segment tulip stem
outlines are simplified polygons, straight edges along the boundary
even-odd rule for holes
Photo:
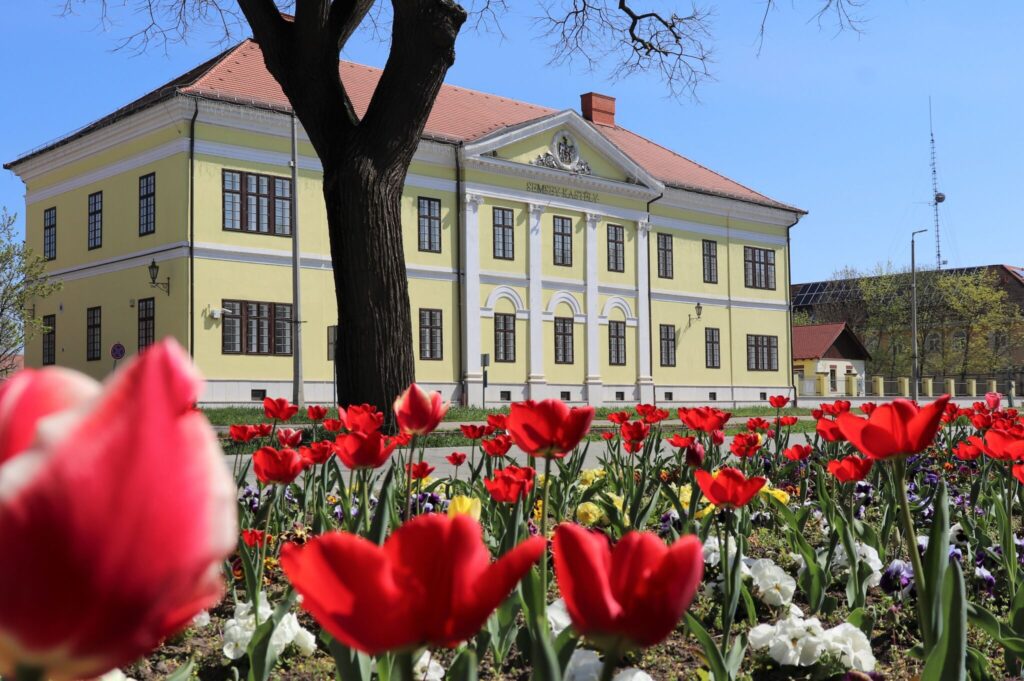
[[[412,653],[406,652],[395,654],[396,681],[414,681],[414,662]]]
[[[43,670],[37,668],[19,665],[16,669],[15,674],[15,681],[41,681],[45,678]]]
[[[905,536],[905,541],[914,574],[914,578],[917,595],[916,601],[924,649],[926,654],[930,652],[933,644],[932,639],[932,621],[930,615],[930,594],[927,588],[924,570],[917,544],[917,539],[906,490],[906,457],[896,457],[893,465],[895,493],[900,513],[901,530]]]
[[[599,681],[612,681],[621,656],[620,650],[616,647],[606,652]]]
[[[543,493],[542,494],[542,504],[540,520],[540,533],[545,542],[545,546],[547,546],[547,516],[549,493],[551,457],[546,455],[545,459]],[[543,602],[546,608],[548,593],[548,565],[547,547],[541,561],[541,589],[543,596]]]

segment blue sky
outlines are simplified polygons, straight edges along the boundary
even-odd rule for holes
[[[1024,3],[1006,0],[986,4],[987,12],[968,11],[964,3],[950,0],[871,0],[862,15],[869,19],[860,35],[807,22],[819,0],[784,1],[770,19],[768,36],[760,56],[756,44],[762,4],[756,0],[719,0],[714,20],[714,79],[700,87],[700,102],[667,100],[663,85],[648,75],[610,83],[605,69],[548,66],[550,52],[529,20],[535,3],[519,0],[511,4],[523,12],[504,19],[506,37],[468,32],[460,37],[451,83],[560,108],[579,108],[579,93],[595,90],[616,96],[622,124],[767,195],[803,207],[811,213],[793,229],[794,282],[826,277],[842,266],[866,268],[888,260],[899,266],[908,263],[910,231],[931,225],[927,97],[933,98],[941,190],[949,197],[941,209],[943,257],[953,266],[1003,262],[1024,265],[1024,243],[1018,199],[1022,193],[1022,90]],[[210,30],[194,33],[188,43],[137,54],[112,49],[132,29],[134,17],[123,11],[114,14],[115,24],[102,29],[87,5],[78,17],[60,18],[57,0],[0,0],[8,19],[0,27],[4,104],[0,109],[0,159],[6,160],[84,125],[192,67],[221,50]],[[363,63],[383,64],[386,48],[365,38],[353,39],[344,56]],[[0,172],[0,205],[23,212],[23,187],[13,173]],[[934,242],[930,233],[918,249],[920,262],[934,262]]]

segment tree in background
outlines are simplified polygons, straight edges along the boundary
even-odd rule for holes
[[[50,282],[45,275],[45,261],[24,244],[14,231],[15,216],[2,207],[0,211],[0,374],[4,372],[14,364],[15,359],[22,351],[26,343],[46,330],[41,320],[34,314],[33,301],[47,297],[61,288],[61,284]]]
[[[336,353],[338,397],[341,404],[372,403],[390,414],[389,403],[414,379],[414,357],[400,208],[406,174],[436,97],[455,56],[455,41],[465,23],[500,30],[502,14],[513,10],[508,0],[469,0],[466,7],[449,0],[221,0],[123,0],[117,4],[144,18],[144,26],[124,41],[127,46],[143,49],[151,42],[165,43],[183,40],[194,23],[215,22],[228,38],[247,24],[262,51],[266,67],[281,86],[321,161],[337,308],[345,321],[338,326]],[[553,62],[583,61],[587,66],[606,65],[614,78],[640,71],[658,73],[672,95],[688,95],[709,76],[709,12],[695,7],[675,9],[674,2],[645,3],[641,0],[537,0],[537,28],[551,43]],[[389,56],[365,114],[358,116],[339,76],[338,55],[355,32],[362,28],[390,37]],[[855,12],[863,0],[814,0],[819,21],[827,17],[841,28],[858,28]],[[65,12],[79,5],[94,5],[107,19],[108,0],[65,0]],[[762,0],[761,38],[776,0]],[[638,8],[642,3],[659,9]]]

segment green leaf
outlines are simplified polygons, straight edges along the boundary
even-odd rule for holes
[[[942,600],[946,574],[949,563],[949,504],[944,481],[941,481],[932,504],[934,511],[928,546],[923,559],[923,567],[925,574],[925,582],[928,594],[919,594],[919,598],[928,598],[931,622],[921,623],[921,627],[929,627],[931,637],[925,636],[925,641],[937,642],[943,633]]]
[[[862,607],[851,611],[847,618],[847,622],[854,625],[859,629],[870,639],[872,636],[875,620],[875,616],[868,612],[866,608]]]
[[[967,610],[965,597],[963,576],[958,562],[953,561],[945,573],[945,578],[941,588],[942,618],[943,622],[942,635],[928,654],[920,681],[965,681],[967,677],[966,667],[967,649]]]
[[[340,681],[370,681],[371,673],[370,657],[349,648],[332,637],[325,631],[321,631],[321,638],[330,652],[335,662],[337,676]],[[390,678],[390,661],[385,656],[377,661],[378,677],[383,681]]]
[[[559,658],[550,639],[550,633],[544,613],[534,618],[534,624],[532,634],[532,649],[531,662],[533,669],[531,681],[562,681],[562,669],[559,662]]]
[[[455,659],[446,677],[452,681],[477,681],[478,677],[478,662],[476,653],[474,649],[470,647],[465,647]]]
[[[250,662],[249,681],[267,681],[277,661],[277,656],[270,646],[270,640],[275,629],[294,604],[297,598],[297,594],[293,589],[289,589],[284,598],[274,610],[270,618],[262,623],[255,631],[250,641],[247,651]],[[258,602],[253,602],[253,608],[258,609]]]
[[[394,467],[389,468],[379,493],[377,507],[371,525],[369,539],[378,545],[382,545],[390,528],[390,518],[392,503],[392,488]]]
[[[991,638],[1004,647],[1008,651],[1020,655],[1024,655],[1024,637],[1021,636],[1009,626],[999,621],[994,614],[981,606],[973,603],[968,603],[966,608],[968,620],[971,624],[986,632]]]
[[[730,679],[734,678],[738,675],[747,647],[747,638],[745,634],[738,637],[734,642],[727,655],[725,660],[727,672]]]
[[[172,673],[166,677],[165,681],[187,681],[192,675],[194,668],[194,660],[190,658],[189,660],[180,666]]]
[[[698,620],[688,611],[685,616],[686,623],[688,628],[698,641],[702,647],[711,672],[716,681],[729,681],[733,678],[729,674],[727,664],[711,636]]]

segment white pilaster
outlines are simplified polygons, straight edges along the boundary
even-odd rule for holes
[[[528,394],[531,399],[542,399],[545,385],[544,354],[542,269],[543,258],[542,239],[542,221],[545,205],[529,203],[528,264],[528,292],[529,338]]]
[[[637,225],[636,251],[637,273],[637,286],[638,296],[637,305],[638,389],[640,402],[649,404],[654,402],[655,390],[651,366],[651,356],[649,282],[649,268],[648,264],[649,252],[649,235],[651,224],[647,221],[639,221]]]
[[[464,274],[463,289],[464,350],[464,377],[467,394],[467,404],[471,406],[484,406],[483,374],[481,364],[481,340],[480,303],[479,208],[483,197],[475,194],[466,194],[464,198],[464,233],[462,270]]]
[[[603,400],[602,389],[599,322],[598,269],[598,236],[597,229],[600,216],[596,214],[586,213],[585,242],[585,302],[587,346],[587,367],[585,379],[588,405],[600,405]]]

